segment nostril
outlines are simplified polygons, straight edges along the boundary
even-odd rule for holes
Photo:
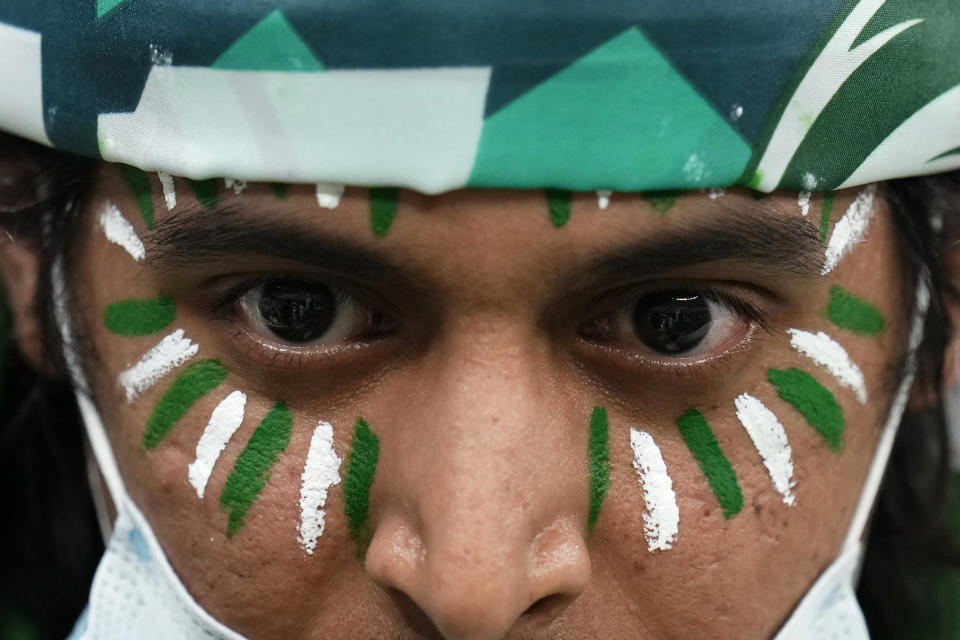
[[[530,622],[535,623],[541,621],[550,621],[556,618],[567,604],[569,596],[565,594],[552,594],[539,599],[527,608],[523,613],[521,618]]]
[[[444,640],[442,635],[422,608],[417,605],[415,601],[402,591],[391,587],[384,589],[396,608],[403,623],[402,630],[398,628],[397,638],[415,637],[419,640]]]

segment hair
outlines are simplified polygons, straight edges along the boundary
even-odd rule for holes
[[[30,373],[21,359],[12,354],[7,358],[4,396],[10,418],[0,428],[0,480],[14,495],[7,520],[18,525],[3,529],[0,592],[0,636],[5,607],[19,610],[25,619],[33,620],[38,637],[64,637],[83,607],[102,547],[87,483],[81,423],[66,378],[59,333],[53,312],[54,298],[51,275],[57,258],[70,266],[75,228],[82,216],[99,161],[81,158],[0,133],[0,225],[16,240],[38,250],[42,265],[34,307],[45,337],[46,358],[53,365],[54,377]],[[902,273],[902,300],[912,302],[917,281],[927,281],[932,293],[919,355],[914,397],[930,399],[923,407],[910,406],[902,421],[872,523],[858,595],[874,637],[901,637],[904,629],[920,620],[940,631],[950,608],[931,578],[934,568],[945,562],[960,566],[958,548],[947,527],[951,489],[947,424],[943,407],[945,358],[952,333],[948,304],[960,305],[949,262],[955,244],[960,242],[960,170],[935,176],[902,179],[883,182],[879,192],[892,211]],[[903,373],[902,367],[891,376],[890,390]]]

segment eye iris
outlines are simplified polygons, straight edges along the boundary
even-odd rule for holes
[[[282,339],[291,342],[308,342],[319,338],[332,326],[337,310],[336,298],[328,287],[318,283],[290,281],[274,281],[264,285],[258,303],[258,311],[267,328]]]
[[[640,301],[635,308],[633,318],[634,330],[637,336],[645,345],[658,352],[666,354],[683,353],[693,348],[703,340],[710,328],[712,318],[707,300],[702,295],[690,294],[666,293],[649,296]]]

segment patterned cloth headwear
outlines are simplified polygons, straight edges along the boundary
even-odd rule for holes
[[[6,0],[0,7],[0,128],[60,149],[187,177],[402,186],[432,193],[468,186],[627,191],[741,185],[757,189],[825,190],[960,167],[960,6],[956,0],[727,0],[652,0],[648,2],[543,0],[470,2],[463,0],[306,1],[302,0]]]

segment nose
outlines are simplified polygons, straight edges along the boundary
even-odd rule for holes
[[[513,632],[547,629],[590,583],[590,560],[585,536],[588,498],[586,418],[575,419],[580,412],[544,373],[547,356],[500,332],[495,338],[473,340],[469,347],[449,350],[423,366],[423,378],[416,391],[404,390],[403,409],[391,417],[397,427],[382,429],[380,462],[376,480],[380,494],[372,522],[375,528],[365,559],[366,572],[382,587],[401,594],[448,640],[494,640]]]

